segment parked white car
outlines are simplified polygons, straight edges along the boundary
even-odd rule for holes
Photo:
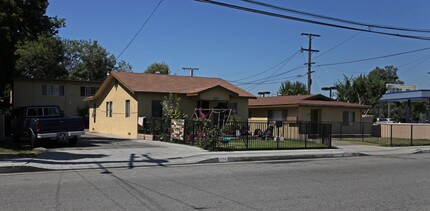
[[[395,120],[392,118],[377,118],[376,124],[377,123],[395,123]]]

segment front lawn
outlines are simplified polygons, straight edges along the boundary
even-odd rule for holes
[[[10,155],[11,156],[34,156],[39,154],[43,151],[36,149],[30,149],[29,147],[25,146],[15,143],[5,140],[7,141],[0,141],[0,156],[2,157]]]

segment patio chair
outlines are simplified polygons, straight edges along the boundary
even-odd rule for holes
[[[266,129],[262,135],[262,139],[265,140],[270,140],[274,138],[273,133],[274,127],[271,125],[269,125],[267,129]]]

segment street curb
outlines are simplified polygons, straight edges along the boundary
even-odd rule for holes
[[[252,156],[236,157],[220,156],[216,158],[212,158],[197,162],[198,163],[217,163],[236,162],[257,161],[279,160],[285,160],[304,159],[325,158],[331,158],[348,157],[361,156],[365,156],[364,154],[353,152],[344,152],[346,153],[320,154],[296,155],[266,156]]]
[[[414,153],[413,154],[427,153],[430,153],[430,149],[419,149]]]
[[[169,164],[163,166],[177,166],[186,165],[201,164],[239,162],[259,161],[282,160],[314,159],[321,158],[336,158],[347,157],[368,156],[372,156],[367,154],[358,152],[345,152],[341,153],[334,153],[312,154],[285,155],[267,156],[257,156],[259,155],[251,156],[240,156],[236,157],[232,156],[220,156],[203,160],[196,162],[187,163]],[[67,171],[86,170],[90,170],[103,169],[108,172],[108,169],[113,169],[124,168],[129,169],[130,167],[126,165],[122,166],[105,167],[105,168],[100,167],[92,168],[86,168],[64,169],[52,169],[40,168],[31,166],[23,165],[18,165],[14,166],[10,166],[0,167],[0,174],[7,173],[18,173],[33,172],[56,171]],[[417,151],[410,154],[430,153],[430,149],[418,149]],[[132,168],[151,167],[158,167],[155,165],[149,165],[147,166],[136,166]]]
[[[196,162],[188,163],[182,163],[166,165],[164,166],[176,166],[185,165],[202,164],[219,163],[236,162],[259,161],[282,160],[312,159],[319,158],[334,158],[345,157],[364,156],[360,153],[356,153],[347,152],[343,153],[337,153],[319,154],[297,155],[268,156],[255,156],[233,157],[221,156],[200,161]],[[104,169],[129,168],[129,166],[119,166],[109,167],[101,168],[103,167],[93,168],[86,168],[64,169],[51,169],[41,168],[30,166],[21,165],[19,166],[12,166],[0,167],[0,174],[5,173],[17,173],[32,172],[55,171],[72,171],[77,170]],[[150,165],[146,166],[136,166],[133,168],[148,167],[157,167],[154,165]]]

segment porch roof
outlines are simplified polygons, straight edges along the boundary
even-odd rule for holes
[[[381,102],[394,101],[416,100],[425,99],[430,99],[430,90],[410,90],[412,91],[393,92],[389,93],[385,93],[379,101]]]

